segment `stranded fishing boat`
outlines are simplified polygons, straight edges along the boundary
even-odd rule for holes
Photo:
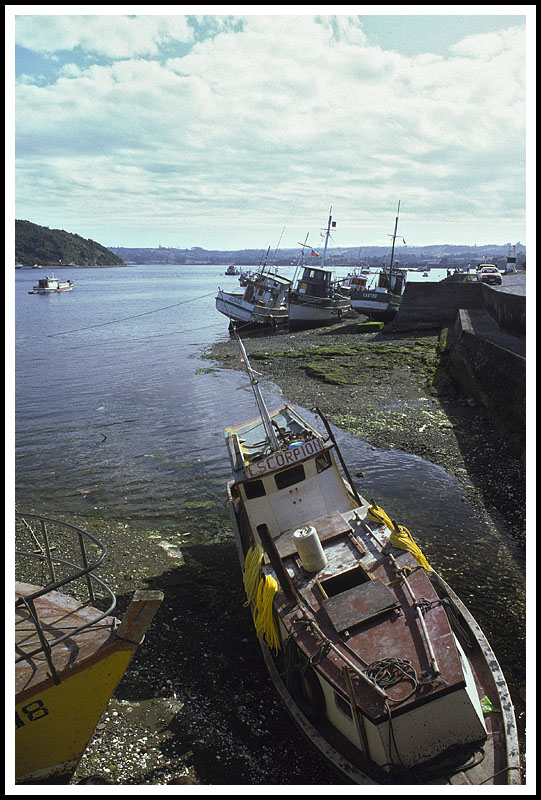
[[[261,416],[225,430],[234,479],[228,485],[228,502],[248,600],[251,606],[263,656],[278,693],[305,734],[349,781],[359,784],[517,784],[521,782],[514,711],[504,676],[479,625],[445,581],[432,569],[406,529],[390,519],[382,509],[358,495],[328,423],[318,411],[327,432],[324,436],[288,404],[269,413],[243,347],[239,342]]]
[[[308,328],[333,323],[341,319],[344,314],[351,310],[351,304],[349,298],[341,293],[339,288],[332,281],[332,271],[324,270],[328,242],[330,231],[336,224],[332,219],[332,207],[329,216],[321,264],[316,267],[304,266],[303,272],[295,288],[290,290],[289,297],[289,325],[290,329]],[[306,240],[302,247],[297,268],[300,268],[304,259],[304,250],[307,246]],[[319,254],[311,248],[311,255],[320,258]]]
[[[216,299],[216,309],[230,319],[230,328],[238,327],[243,330],[266,327],[275,328],[279,325],[288,323],[288,316],[287,297],[291,283],[289,279],[278,275],[276,271],[272,271],[264,263],[253,277],[247,277],[243,292],[230,292],[219,289]]]
[[[47,276],[43,279],[38,280],[38,282],[29,293],[32,294],[47,294],[73,290],[74,281],[70,280],[62,280],[55,278],[52,273],[51,278]]]
[[[106,547],[90,534],[69,524],[33,514],[16,513],[15,652],[15,707],[16,739],[15,780],[21,784],[59,784],[69,782],[104,710],[163,599],[160,591],[137,591],[121,623],[111,615],[116,605],[114,593],[93,573],[106,555]]]
[[[392,242],[392,247],[389,268],[384,267],[379,273],[375,285],[367,288],[351,291],[351,306],[357,313],[365,315],[371,320],[378,321],[388,321],[393,319],[398,311],[406,285],[407,270],[397,268],[394,264],[394,254],[400,206],[399,201]]]
[[[338,285],[340,293],[350,298],[353,291],[359,292],[366,289],[367,283],[368,269],[356,268],[339,281]]]
[[[257,274],[255,270],[250,269],[248,270],[244,270],[240,272],[239,279],[239,285],[243,287],[247,285],[248,281],[254,278]]]

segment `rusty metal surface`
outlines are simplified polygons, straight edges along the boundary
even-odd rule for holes
[[[337,632],[342,632],[381,614],[392,610],[400,605],[395,595],[386,587],[382,581],[377,579],[346,590],[335,596],[328,599],[324,599],[322,603]]]
[[[106,617],[93,627],[91,622],[101,614],[98,610],[87,605],[82,604],[76,599],[57,592],[52,592],[35,600],[35,606],[46,638],[50,641],[83,625],[89,626],[52,649],[51,654],[55,668],[59,674],[64,670],[74,668],[83,661],[92,657],[101,648],[113,638],[117,620],[113,617]],[[15,671],[16,685],[16,694],[49,679],[48,663],[44,653],[38,653],[17,663]],[[40,644],[35,625],[25,606],[16,607],[15,634],[15,648],[17,657],[32,652]],[[15,599],[33,594],[38,587],[32,585],[16,582]]]
[[[343,647],[345,656],[366,666],[381,659],[396,658],[409,660],[419,679],[430,673],[430,660],[415,607],[404,585],[398,580],[390,562],[382,553],[378,555],[362,533],[360,537],[367,554],[360,558],[346,533],[335,536],[326,550],[329,556],[329,568],[319,574],[324,588],[326,579],[363,564],[369,580],[345,592],[344,599],[337,595],[326,600],[313,582],[304,578],[300,569],[294,567],[296,581],[315,619],[338,646]],[[464,685],[464,678],[458,654],[447,616],[429,579],[410,554],[392,548],[399,567],[409,566],[408,582],[418,598],[427,601],[428,606],[424,618],[442,673],[436,681],[427,685],[410,697],[411,683],[407,680],[393,687],[392,695],[399,703],[393,707],[395,714],[404,712],[413,706]],[[354,677],[354,687],[359,708],[374,721],[383,721],[387,713],[382,699],[374,694],[367,683]],[[322,641],[287,613],[279,615],[307,658],[317,655]],[[331,652],[319,664],[319,669],[328,681],[344,694],[346,690],[341,674],[343,661]],[[400,612],[378,613],[387,601]],[[381,587],[377,589],[369,588],[363,602],[362,589],[373,585]],[[338,559],[331,558],[334,550],[341,555]],[[353,535],[360,535],[357,528]]]

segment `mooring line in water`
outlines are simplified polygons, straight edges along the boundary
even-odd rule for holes
[[[164,307],[118,319],[112,320],[78,329],[48,334],[47,337],[50,338],[61,335],[65,335],[70,333],[79,332],[120,322],[155,313],[172,308],[211,296],[215,294],[214,291],[207,294],[200,296]]]

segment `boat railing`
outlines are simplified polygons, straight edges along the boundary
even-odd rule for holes
[[[92,626],[111,615],[116,605],[116,598],[110,587],[93,572],[103,561],[107,552],[106,546],[91,534],[69,523],[30,513],[15,512],[15,579],[29,585],[15,601],[16,609],[25,606],[38,638],[30,648],[16,654],[16,663],[43,651],[55,675],[49,650],[65,640]],[[82,624],[57,637],[49,622],[42,621],[36,605],[37,600],[60,589],[65,594],[73,597],[83,605],[96,610],[96,616],[92,615]]]

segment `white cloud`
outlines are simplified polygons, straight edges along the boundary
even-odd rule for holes
[[[161,16],[147,15],[133,17],[112,15],[108,16],[96,15],[18,15],[16,21],[16,44],[36,52],[48,54],[64,50],[72,50],[78,47],[85,51],[106,56],[110,58],[125,58],[157,55],[160,45],[175,41],[180,42],[191,42],[193,33],[184,16]]]
[[[257,16],[212,21],[213,36],[193,44],[187,55],[157,59],[160,44],[191,39],[185,17],[44,17],[17,24],[19,43],[45,53],[57,48],[77,47],[119,59],[110,64],[64,64],[54,84],[33,86],[27,78],[17,86],[17,121],[19,164],[18,191],[21,207],[38,211],[40,202],[53,192],[55,220],[78,209],[91,219],[123,220],[124,229],[139,229],[142,217],[150,227],[166,223],[177,229],[188,221],[227,216],[264,225],[263,214],[270,213],[278,227],[291,209],[292,221],[301,228],[318,225],[327,205],[338,200],[352,221],[351,237],[361,216],[375,212],[381,203],[391,215],[398,197],[420,217],[444,215],[452,202],[459,206],[466,196],[480,191],[486,202],[487,221],[499,205],[483,187],[492,186],[495,178],[512,190],[523,162],[524,94],[523,30],[516,28],[496,34],[468,38],[454,47],[450,57],[425,54],[412,58],[368,45],[357,17]]]

